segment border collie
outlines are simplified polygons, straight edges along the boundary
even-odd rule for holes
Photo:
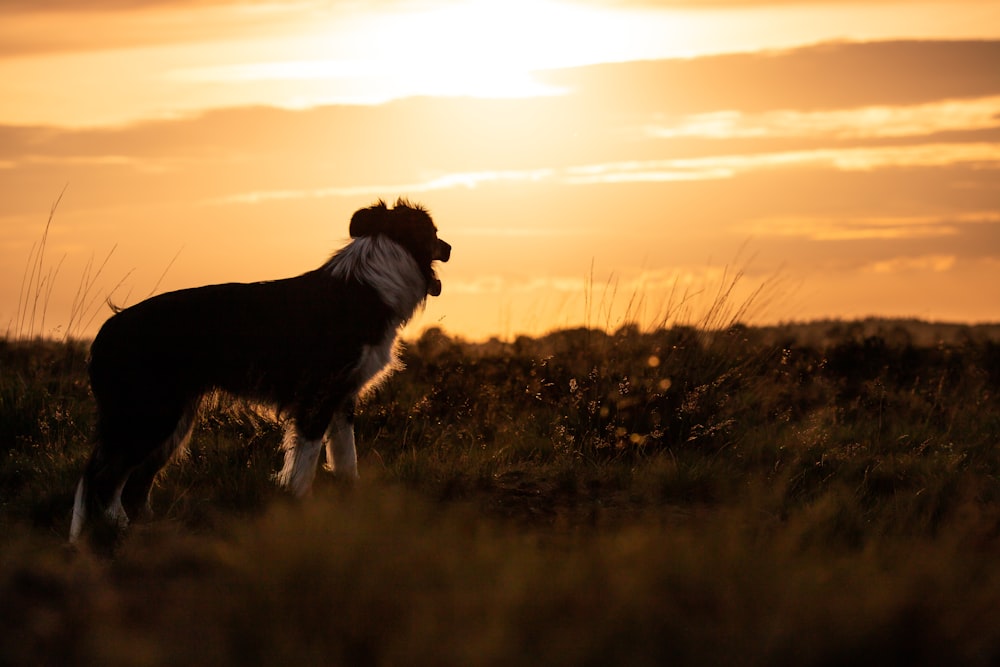
[[[434,270],[434,261],[448,262],[452,246],[437,237],[436,227],[425,209],[401,199],[391,208],[381,201],[352,215],[349,230],[352,240],[321,267],[296,277],[266,282],[211,285],[157,295],[113,315],[100,330],[90,349],[89,374],[97,408],[96,444],[77,487],[69,538],[76,543],[89,522],[88,533],[106,538],[122,533],[131,518],[150,512],[149,493],[158,471],[187,446],[202,395],[214,389],[274,405],[287,419],[283,443],[284,463],[275,480],[299,497],[309,493],[324,444],[328,465],[338,477],[358,478],[353,422],[354,408],[360,394],[387,376],[396,366],[396,337],[401,327],[428,298],[441,294],[441,283]]]

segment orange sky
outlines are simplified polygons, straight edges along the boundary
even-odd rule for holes
[[[445,290],[413,324],[411,335],[432,324],[468,338],[536,333],[562,326],[697,321],[731,276],[741,272],[732,313],[763,283],[764,295],[740,318],[753,322],[876,315],[974,322],[1000,318],[1000,2],[611,1],[456,2],[449,0],[285,3],[172,0],[26,1],[0,4],[0,324],[9,334],[92,335],[109,312],[102,302],[133,303],[151,293],[211,282],[276,278],[313,269],[344,241],[350,213],[378,198],[407,196],[428,206],[455,253],[441,272]],[[24,276],[51,208],[65,187],[45,245],[41,285]]]

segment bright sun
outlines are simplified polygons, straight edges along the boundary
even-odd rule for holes
[[[561,90],[537,80],[536,71],[626,58],[620,50],[635,34],[636,17],[621,10],[569,4],[555,0],[472,0],[468,2],[427,2],[404,4],[388,13],[376,3],[371,11],[352,7],[326,16],[286,25],[271,36],[179,49],[162,79],[179,90],[169,93],[175,104],[185,94],[211,95],[217,105],[264,104],[295,108],[338,103],[379,103],[408,96],[465,96],[485,98],[531,97],[558,94]]]
[[[502,3],[478,0],[472,2],[449,4],[373,17],[365,32],[375,37],[365,63],[358,63],[366,72],[415,94],[430,95],[464,95],[480,97],[520,97],[553,94],[559,91],[534,80],[533,71],[602,60],[600,35],[606,43],[609,13],[603,10],[544,1],[513,0]]]

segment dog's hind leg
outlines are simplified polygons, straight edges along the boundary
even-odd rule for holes
[[[81,476],[76,489],[69,538],[70,543],[76,543],[80,536],[86,521],[86,505],[84,499],[84,480]]]
[[[128,518],[121,504],[121,493],[130,472],[134,464],[125,457],[113,446],[109,448],[105,441],[101,441],[95,447],[77,487],[69,538],[71,543],[75,543],[80,538],[86,523],[90,521],[92,531],[96,531],[94,536],[101,542],[109,542],[128,526]]]
[[[180,423],[185,412],[184,408],[149,411],[133,406],[116,406],[112,410],[98,401],[98,418],[97,441],[77,488],[70,533],[70,543],[77,542],[86,528],[94,540],[104,546],[113,543],[129,524],[128,514],[123,504],[123,493],[132,472],[151,456],[155,457],[166,441],[172,440],[172,433],[182,432],[177,444],[181,443],[189,425],[181,429]],[[140,479],[137,488],[141,488],[144,482]]]
[[[297,497],[303,497],[309,494],[314,479],[319,458],[323,445],[322,437],[310,437],[301,431],[296,420],[290,419],[287,424],[281,448],[284,452],[284,462],[281,471],[274,476],[277,483],[288,489]]]
[[[129,475],[121,496],[122,505],[127,515],[133,520],[151,516],[150,492],[157,475],[164,466],[173,459],[182,457],[185,451],[195,424],[199,404],[195,402],[185,408],[177,422],[173,432],[140,463]]]
[[[326,433],[327,469],[332,471],[338,478],[353,481],[359,479],[353,420],[353,409],[336,413]]]

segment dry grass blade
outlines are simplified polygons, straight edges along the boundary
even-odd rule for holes
[[[45,254],[50,228],[56,211],[68,187],[67,183],[52,204],[40,241],[32,245],[25,265],[25,269],[19,291],[19,297],[13,329],[13,338],[23,340],[42,335],[47,307],[55,281],[64,258],[53,268],[45,271]]]

